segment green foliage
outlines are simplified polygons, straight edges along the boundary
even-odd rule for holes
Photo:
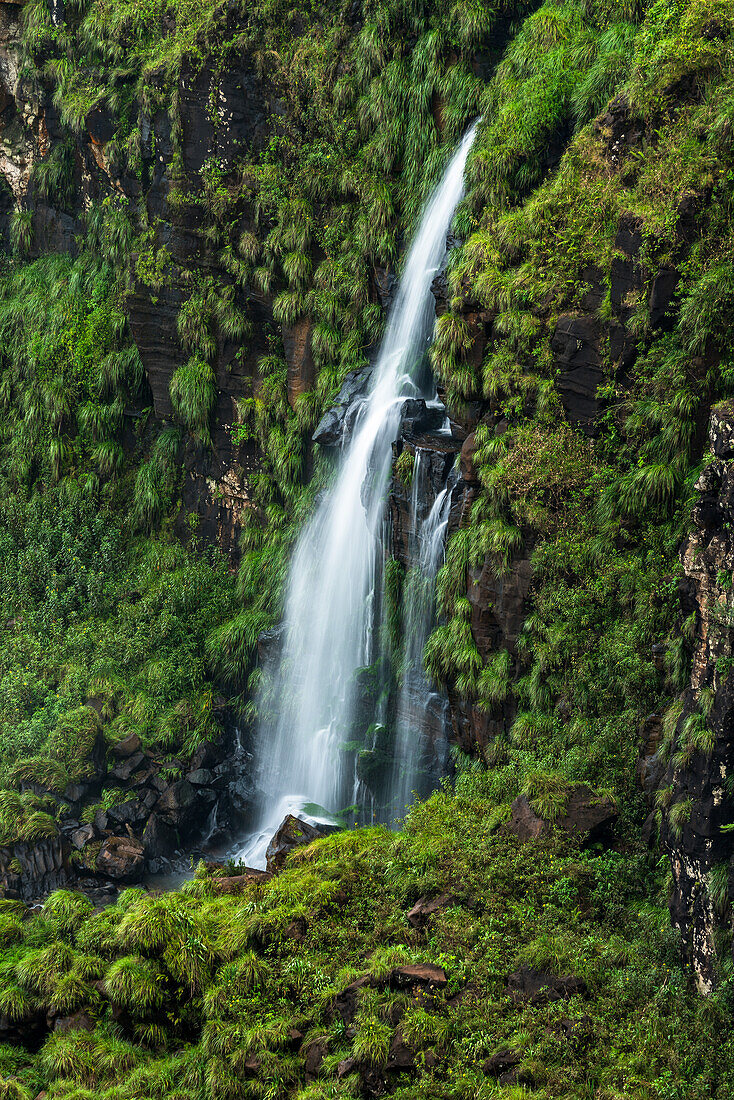
[[[217,730],[212,674],[244,697],[259,633],[278,617],[289,548],[330,470],[318,454],[312,478],[309,435],[348,371],[365,363],[381,328],[374,267],[393,266],[426,196],[470,118],[483,116],[456,225],[465,240],[450,257],[451,306],[438,323],[432,363],[453,404],[483,402],[474,458],[479,480],[438,579],[439,624],[425,651],[428,672],[488,719],[483,767],[460,765],[456,783],[413,809],[402,832],[348,832],[297,852],[283,875],[228,897],[204,871],[183,893],[156,899],[134,889],[101,914],[67,894],[27,919],[0,906],[0,1010],[14,1023],[85,1009],[94,1030],[49,1035],[40,1053],[0,1051],[0,1087],[12,1095],[107,1100],[357,1095],[359,1074],[385,1068],[397,1027],[417,1053],[415,1071],[393,1077],[396,1097],[488,1097],[497,1091],[481,1064],[501,1048],[524,1056],[520,1071],[545,1096],[726,1097],[732,1020],[726,988],[702,1010],[695,1004],[659,907],[661,869],[635,839],[642,801],[632,788],[641,717],[669,711],[664,751],[676,763],[713,751],[709,695],[687,716],[670,700],[685,684],[691,636],[677,609],[676,574],[708,406],[731,393],[732,15],[724,0],[642,4],[634,0],[547,0],[543,4],[377,0],[289,5],[273,0],[231,7],[214,0],[88,0],[56,24],[42,2],[22,7],[24,64],[75,135],[98,106],[115,120],[105,158],[139,175],[156,148],[144,145],[142,121],[169,111],[175,150],[170,206],[192,211],[223,276],[182,268],[165,249],[168,229],[110,197],[88,212],[81,257],[19,262],[33,245],[31,211],[16,211],[10,225],[16,258],[0,277],[1,488],[0,809],[1,843],[53,835],[55,802],[11,787],[29,781],[56,793],[78,777],[100,727],[87,703],[94,697],[111,740],[137,731],[146,746],[184,753]],[[185,433],[207,446],[223,348],[246,377],[232,434],[258,468],[249,477],[238,588],[212,554],[197,559],[159,534],[175,508]],[[235,60],[261,75],[279,118],[260,148],[206,161],[197,181],[183,177],[181,85]],[[177,426],[150,430],[141,416],[136,445],[123,447],[124,408],[145,393],[141,364],[124,325],[123,288],[136,251],[135,273],[154,295],[174,281],[185,299],[176,321],[183,354],[170,386]],[[565,423],[553,338],[559,316],[593,313],[585,294],[600,279],[602,331],[625,312],[637,357],[622,370],[601,341],[602,409],[593,439]],[[555,832],[524,848],[502,826],[521,792],[549,822],[562,817],[572,782],[611,788],[621,805],[620,851],[584,851]],[[654,330],[645,285],[617,305],[610,288],[620,214],[641,220],[644,278],[672,261],[680,266],[679,313]],[[519,1004],[506,997],[507,976],[520,964],[583,976],[589,993],[559,1005]],[[435,961],[447,973],[447,990],[413,1004],[389,989],[391,968],[407,961]],[[476,620],[512,590],[525,602],[517,643],[495,650]],[[70,141],[35,168],[35,187],[61,205],[72,200]],[[302,340],[314,358],[314,388],[297,394],[281,337]],[[391,560],[384,570],[390,644],[399,653],[403,568]],[[631,106],[625,133],[642,136],[613,150],[601,112],[618,95]],[[404,915],[420,895],[455,897],[418,938]],[[710,204],[683,259],[677,231],[684,199]],[[250,359],[248,300],[272,299],[278,332],[262,325]],[[672,832],[681,836],[693,804],[663,789]],[[359,977],[354,1025],[342,1026],[334,998]],[[707,888],[713,905],[724,908],[725,872],[714,867]],[[302,1088],[308,1051],[323,1052],[318,1080]],[[483,362],[474,340],[491,324]],[[649,657],[665,641],[664,667]]]
[[[387,1070],[405,1095],[483,1095],[482,1063],[496,1050],[532,1051],[548,1097],[572,1096],[634,1071],[637,1088],[652,1094],[669,1072],[686,1088],[702,1088],[715,1100],[723,1100],[732,1056],[719,1038],[731,1024],[730,1010],[722,997],[701,1008],[690,990],[663,912],[655,904],[661,871],[647,850],[585,852],[558,834],[525,847],[491,825],[492,812],[507,794],[506,771],[460,768],[455,791],[443,790],[411,811],[400,834],[377,828],[341,833],[299,851],[282,874],[236,895],[216,895],[216,876],[197,879],[211,889],[159,896],[127,889],[114,906],[95,912],[76,895],[54,894],[41,912],[22,922],[22,937],[1,960],[0,1000],[9,1019],[22,1022],[36,1012],[82,1009],[91,1015],[93,1030],[49,1033],[39,1053],[0,1048],[0,1070],[30,1091],[41,1082],[51,1094],[118,1100],[246,1095],[257,1064],[258,1081],[282,1096],[302,1096],[302,1078],[315,1050],[320,1051],[319,1088],[338,1095],[344,1084],[343,1061],[355,1058],[355,1076],[384,1068],[397,1037],[417,1054],[414,1070]],[[518,1003],[506,997],[506,976],[521,965],[584,978],[588,992],[563,1004],[563,1014],[585,1028],[582,1045],[553,1039],[558,1004]],[[448,985],[421,999],[391,989],[394,969],[413,962],[431,962],[444,968]],[[404,916],[418,895],[450,891],[455,902],[432,917],[425,936],[417,939]],[[337,995],[352,985],[356,1014],[348,1032],[334,1008]],[[296,921],[308,930],[296,945],[288,932]],[[534,780],[533,789],[548,790],[548,776]]]
[[[234,585],[222,563],[193,557],[176,544],[133,540],[120,517],[80,497],[71,505],[56,488],[25,501],[11,493],[3,499],[0,543],[1,613],[8,626],[0,643],[0,780],[36,782],[49,791],[62,792],[69,783],[87,779],[91,752],[103,729],[97,712],[86,703],[93,696],[102,701],[103,720],[114,740],[135,730],[147,744],[191,751],[201,739],[218,733],[205,647],[208,635],[234,612]],[[28,795],[2,790],[5,843],[15,835],[52,835],[56,829],[47,807]]]
[[[210,365],[195,355],[187,363],[177,369],[171,378],[170,389],[171,399],[174,410],[195,438],[202,443],[211,443],[210,418],[216,397],[216,388],[214,374]]]

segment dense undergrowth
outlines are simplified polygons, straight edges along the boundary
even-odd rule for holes
[[[708,1003],[692,1000],[664,910],[649,900],[655,866],[645,857],[576,849],[556,838],[521,846],[497,829],[493,813],[497,781],[474,769],[461,776],[456,794],[440,793],[413,811],[402,834],[373,829],[342,834],[302,850],[290,868],[269,883],[251,886],[237,896],[217,896],[217,880],[202,872],[181,893],[152,897],[130,888],[115,905],[95,914],[82,896],[57,892],[30,921],[12,902],[3,904],[0,1009],[15,1023],[84,1011],[92,1029],[51,1034],[37,1056],[7,1046],[0,1049],[4,1094],[23,1099],[45,1090],[50,1098],[133,1100],[144,1097],[234,1100],[240,1097],[354,1098],[388,1080],[395,1097],[518,1098],[525,1096],[607,1100],[700,1100],[729,1097],[732,1052],[730,991],[727,984]],[[507,975],[522,965],[580,978],[584,989],[569,1000],[540,1004],[514,1001],[505,988]],[[426,961],[442,967],[449,983],[433,995],[415,994],[388,981],[396,967]],[[409,927],[405,914],[419,895],[449,891],[455,900],[432,918],[424,937]],[[500,1050],[517,1074],[516,1083],[503,1085],[482,1067]],[[386,1070],[395,1033],[413,1051],[413,1069]],[[335,1005],[336,996],[361,977],[369,979],[358,995],[353,1020]]]
[[[520,101],[512,78],[544,71],[548,49],[562,52],[570,87],[566,117],[588,118],[579,96],[614,91],[623,122],[611,138],[612,117],[579,131],[552,175],[524,203],[525,181],[508,194],[494,183],[501,161],[492,144],[473,161],[476,183],[466,201],[480,223],[452,259],[453,308],[439,321],[432,359],[454,403],[484,397],[495,413],[478,427],[476,461],[482,488],[468,526],[452,538],[438,591],[448,620],[431,638],[426,659],[437,678],[454,683],[489,713],[510,713],[503,735],[488,748],[491,760],[526,768],[529,754],[545,770],[630,791],[641,718],[664,708],[687,681],[687,647],[692,623],[681,623],[676,593],[677,551],[689,521],[693,485],[701,459],[710,405],[731,392],[732,180],[731,146],[731,8],[706,5],[651,4],[640,27],[617,25],[613,66],[601,56],[574,74],[570,61],[579,47],[578,32],[562,34],[559,24],[573,9],[548,5],[528,20],[497,73],[512,102]],[[501,652],[483,663],[470,632],[464,577],[490,555],[499,573],[511,571],[513,560],[529,554],[534,568],[533,609],[522,630],[517,663]],[[601,407],[593,440],[558,426],[561,404],[551,340],[560,315],[585,315],[600,327]],[[495,336],[479,368],[470,357],[472,338],[461,311],[467,299],[490,311]],[[681,273],[666,320],[650,315],[650,287],[656,273],[673,263]],[[631,263],[619,244],[618,227],[625,222],[639,232],[638,282],[615,290],[613,274]],[[629,345],[621,359],[613,337],[624,324]],[[652,659],[655,644],[665,650],[665,665]],[[499,419],[510,429],[499,435],[492,430]],[[590,290],[598,295],[596,307],[587,305]]]
[[[400,834],[365,829],[303,851],[280,878],[225,897],[203,873],[183,892],[152,900],[133,890],[100,914],[79,896],[57,894],[31,919],[17,902],[1,903],[0,1013],[42,1038],[44,1016],[88,1012],[95,1030],[51,1034],[37,1053],[0,1046],[0,1096],[117,1098],[354,1097],[382,1073],[397,1024],[416,1054],[416,1069],[388,1077],[399,1098],[524,1096],[564,1098],[690,1100],[731,1096],[731,993],[725,963],[717,995],[697,1005],[662,911],[664,868],[636,839],[647,808],[635,787],[634,764],[643,716],[667,709],[685,684],[692,623],[680,621],[676,566],[711,404],[732,391],[731,330],[734,320],[732,5],[724,0],[645,4],[630,0],[546,0],[545,4],[385,0],[339,3],[221,5],[213,0],[69,3],[61,26],[42,1],[23,7],[25,77],[51,90],[69,139],[36,171],[35,186],[61,209],[74,209],[73,146],[92,110],[108,112],[115,126],[104,152],[112,177],[134,176],[145,189],[154,153],[146,122],[162,111],[171,121],[171,209],[200,223],[219,275],[187,271],[165,249],[166,232],[145,210],[111,197],[87,211],[79,257],[22,258],[31,245],[29,209],[13,218],[14,253],[0,275],[0,492],[0,843],[53,832],[54,800],[16,790],[27,781],[58,794],[84,776],[84,755],[100,735],[113,740],[133,730],[156,752],[186,753],[214,730],[215,681],[242,698],[258,636],[278,616],[287,551],[325,471],[312,478],[308,437],[347,371],[365,363],[382,327],[373,270],[394,267],[426,193],[469,120],[483,115],[450,266],[451,306],[438,323],[432,364],[454,410],[483,401],[475,458],[480,484],[468,523],[452,536],[438,586],[444,619],[426,650],[430,673],[494,719],[498,734],[456,785],[414,809]],[[268,349],[241,401],[236,437],[259,447],[238,584],[215,554],[173,540],[184,442],[210,448],[217,356],[224,340],[250,344],[255,296],[273,304]],[[195,181],[183,171],[180,81],[204,66],[222,72],[234,57],[246,59],[279,120],[257,147],[207,162]],[[167,281],[184,290],[178,326],[183,356],[170,385],[176,423],[160,431],[125,317],[125,295],[134,278],[156,294]],[[580,851],[557,836],[522,847],[500,828],[518,791],[553,818],[575,780],[612,790],[621,811],[615,850]],[[471,631],[466,572],[488,561],[504,576],[527,554],[533,562],[532,606],[517,648],[481,657]],[[600,326],[601,405],[594,434],[566,425],[551,340],[559,316],[583,313]],[[522,964],[583,978],[588,991],[555,1005],[515,1004],[506,993],[506,976]],[[317,382],[291,405],[279,327],[311,322]],[[423,959],[445,967],[448,990],[423,1003],[384,986],[394,966]],[[627,259],[616,240],[624,218],[639,231],[638,278],[618,300],[611,273]],[[404,918],[417,896],[449,890],[457,900],[419,938]],[[352,1030],[330,1009],[335,995],[363,973],[376,979],[363,993]],[[665,264],[681,275],[667,317],[651,318],[650,283]],[[518,1083],[502,1086],[481,1067],[503,1047],[518,1055]],[[491,319],[491,339],[478,363],[468,316],[481,310]],[[603,116],[610,99],[624,118],[623,142]],[[304,1080],[309,1049],[324,1053],[315,1081]],[[628,336],[624,364],[609,337],[621,325]]]

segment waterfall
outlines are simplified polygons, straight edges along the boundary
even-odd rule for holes
[[[390,801],[398,816],[403,813],[417,786],[419,794],[427,794],[422,763],[426,742],[430,742],[430,711],[440,698],[430,688],[423,666],[423,653],[430,633],[435,623],[435,579],[443,558],[445,536],[451,504],[451,490],[448,483],[436,497],[428,515],[422,524],[418,524],[416,482],[420,476],[422,451],[416,451],[414,489],[411,500],[412,514],[412,529],[415,533],[415,564],[406,578],[403,595],[403,620],[404,650],[396,724],[395,756],[390,785]]]
[[[322,821],[346,805],[354,791],[354,768],[346,768],[342,747],[350,738],[356,702],[355,673],[372,660],[374,619],[381,591],[380,533],[391,466],[392,444],[399,430],[403,401],[418,394],[414,379],[429,342],[434,322],[431,284],[445,255],[447,234],[463,190],[464,167],[477,129],[474,123],[452,157],[443,178],[426,207],[406,262],[367,393],[350,419],[351,435],[343,447],[335,480],[301,534],[290,565],[282,653],[270,694],[277,713],[263,717],[257,738],[258,785],[263,797],[258,828],[239,855],[252,866],[262,865],[268,841],[287,812]]]

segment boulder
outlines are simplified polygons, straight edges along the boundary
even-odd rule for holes
[[[107,810],[108,828],[113,828],[136,824],[145,820],[148,815],[148,810],[144,803],[138,798],[132,798],[111,807]]]
[[[400,1028],[397,1028],[393,1035],[385,1068],[388,1071],[399,1072],[415,1068],[415,1050],[405,1039]]]
[[[521,842],[539,838],[548,828],[547,823],[535,813],[525,795],[520,795],[512,804],[510,821],[508,825],[509,830],[515,834]]]
[[[72,1015],[63,1017],[57,1017],[54,1022],[53,1027],[54,1032],[64,1034],[74,1031],[82,1030],[92,1032],[95,1027],[95,1021],[85,1012],[81,1011]]]
[[[411,436],[417,435],[426,432],[436,431],[441,428],[446,416],[446,409],[442,406],[428,406],[425,400],[416,398],[409,398],[403,402],[401,413],[401,434]]]
[[[447,979],[444,969],[434,964],[426,963],[420,963],[397,967],[391,971],[388,981],[391,988],[396,989],[412,989],[416,988],[433,989],[441,989],[447,985]]]
[[[241,893],[248,887],[254,883],[268,881],[272,876],[269,872],[249,868],[245,868],[243,873],[234,876],[220,877],[212,877],[211,882],[212,892],[216,895],[228,895]],[[286,930],[285,937],[289,939],[288,931]]]
[[[90,789],[88,784],[80,783],[69,783],[64,790],[63,796],[68,802],[74,805],[82,803],[88,794]]]
[[[507,1048],[502,1048],[496,1052],[484,1061],[482,1068],[486,1076],[499,1077],[503,1075],[509,1070],[513,1069],[521,1063],[523,1058],[522,1054]]]
[[[143,762],[145,758],[142,752],[136,752],[126,758],[118,763],[108,772],[108,779],[121,783],[126,783],[137,769]]]
[[[70,836],[71,843],[76,850],[81,850],[84,846],[95,838],[96,832],[94,825],[90,823],[82,826],[74,831]]]
[[[196,771],[200,769],[211,769],[221,762],[223,755],[222,746],[209,741],[202,741],[193,754],[191,758],[189,766],[191,771]]]
[[[341,1080],[343,1078],[356,1071],[358,1067],[357,1059],[353,1057],[349,1057],[338,1063],[337,1070],[337,1078]]]
[[[332,1016],[339,1016],[346,1027],[352,1023],[356,1015],[361,991],[371,984],[369,976],[363,976],[353,982],[340,992],[335,998],[332,1005]]]
[[[515,1003],[527,1002],[536,1005],[563,1000],[588,992],[584,980],[573,975],[557,976],[545,971],[523,966],[508,977],[508,992]]]
[[[144,868],[144,847],[142,843],[133,837],[110,837],[102,843],[96,862],[96,869],[98,873],[119,881],[130,882],[139,881],[142,876]]]
[[[303,916],[297,917],[287,925],[282,934],[284,939],[297,943],[301,943],[306,939],[308,932],[308,923]]]
[[[166,822],[175,827],[180,827],[186,824],[192,825],[191,815],[196,799],[196,792],[193,786],[184,778],[174,783],[166,789],[159,799],[157,806],[157,811]]]
[[[318,1076],[319,1071],[324,1058],[328,1051],[327,1042],[323,1039],[319,1039],[309,1045],[305,1054],[305,1061],[304,1065],[306,1081],[309,1083],[314,1081]]]
[[[272,838],[266,852],[266,867],[269,872],[274,873],[282,869],[290,853],[294,848],[310,843],[314,840],[324,837],[326,834],[303,820],[288,814]]]
[[[288,1040],[288,1049],[295,1051],[301,1048],[304,1037],[304,1032],[298,1028],[292,1026],[289,1027],[287,1032]]]
[[[146,856],[149,860],[167,856],[177,847],[178,837],[174,828],[170,825],[157,813],[153,813],[149,818],[143,832],[143,843]]]
[[[187,781],[194,787],[205,787],[211,785],[214,780],[214,776],[212,772],[204,768],[200,768],[190,772],[186,776]]]
[[[434,914],[455,904],[456,900],[452,893],[444,893],[435,898],[421,897],[407,914],[408,923],[414,928],[418,930],[424,929]]]
[[[552,823],[570,836],[582,839],[587,842],[603,838],[610,830],[618,815],[616,807],[610,798],[598,795],[587,784],[579,784],[569,790],[566,812]],[[535,839],[549,831],[552,826],[535,812],[525,795],[521,795],[513,802],[511,816],[507,828],[522,841]]]
[[[139,736],[133,732],[123,739],[112,745],[110,750],[113,756],[120,758],[126,758],[132,756],[140,751],[141,745]]]

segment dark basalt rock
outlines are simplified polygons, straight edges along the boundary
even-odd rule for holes
[[[596,265],[591,264],[581,269],[580,276],[581,281],[587,285],[587,289],[582,296],[580,304],[583,310],[594,311],[600,307],[604,299],[607,289],[604,271]]]
[[[443,989],[447,984],[447,978],[444,969],[434,964],[422,963],[420,964],[411,964],[395,968],[390,973],[388,980],[390,987],[394,989],[412,989],[416,988],[433,989]]]
[[[641,218],[628,213],[621,216],[618,223],[618,228],[614,245],[628,256],[637,257],[642,245],[642,235],[643,223]]]
[[[114,782],[124,783],[128,781],[140,765],[144,762],[145,758],[142,752],[136,752],[131,755],[114,766],[108,773],[108,778]]]
[[[312,441],[322,446],[333,446],[341,444],[349,410],[353,409],[355,401],[365,393],[368,387],[371,376],[371,368],[362,368],[348,372],[332,407],[324,416],[317,427],[312,437]]]
[[[214,776],[212,772],[207,769],[199,768],[186,774],[186,779],[193,787],[205,787],[211,785],[214,781]]]
[[[600,406],[596,396],[597,388],[604,379],[599,348],[600,330],[598,321],[593,316],[580,316],[564,315],[559,318],[551,342],[555,362],[559,369],[558,384],[563,406],[570,421],[589,431],[593,430]]]
[[[672,322],[671,305],[680,280],[680,272],[672,266],[665,266],[660,268],[652,283],[649,302],[650,322],[653,329],[670,326]]]
[[[195,771],[202,769],[212,769],[226,758],[227,754],[221,742],[217,743],[209,741],[204,741],[197,748],[193,754],[190,761],[190,770]]]
[[[403,403],[401,410],[401,436],[414,436],[422,433],[435,431],[441,428],[446,417],[445,407],[428,406],[424,399],[410,398]]]
[[[282,869],[291,851],[296,847],[308,844],[317,839],[323,838],[326,834],[303,820],[288,814],[272,838],[266,852],[266,867],[269,872],[274,873]]]
[[[604,138],[607,146],[607,154],[613,166],[618,166],[631,150],[639,145],[643,136],[643,124],[635,116],[628,99],[623,93],[610,102],[605,113],[594,122],[594,130]]]
[[[365,976],[354,981],[337,995],[334,1000],[331,1009],[332,1016],[338,1016],[346,1027],[352,1023],[357,1013],[361,991],[371,984],[369,977]]]
[[[522,795],[513,801],[508,829],[516,835],[519,840],[524,841],[536,839],[548,831],[548,825],[542,818],[538,816],[532,808],[526,796]]]
[[[571,789],[569,793],[566,812],[557,818],[554,825],[571,836],[580,838],[587,842],[599,840],[609,833],[618,815],[614,804],[607,796],[599,797],[588,785],[582,784]],[[525,795],[521,795],[512,803],[512,815],[506,827],[522,841],[535,839],[547,832],[551,826],[534,811]]]
[[[110,750],[113,756],[120,758],[126,758],[131,757],[139,753],[141,746],[140,737],[135,733],[128,734],[128,736],[112,745]]]
[[[527,1002],[537,1005],[564,1000],[576,995],[584,995],[587,991],[586,983],[581,978],[570,975],[560,977],[531,967],[522,967],[508,977],[508,992],[515,1002]]]
[[[191,817],[193,809],[197,801],[197,794],[194,788],[187,779],[181,779],[168,788],[161,796],[157,806],[157,811],[167,823],[177,828],[192,825]]]
[[[314,1042],[310,1043],[305,1054],[304,1067],[306,1082],[312,1082],[316,1080],[322,1063],[328,1051],[328,1046],[325,1039],[319,1039]]]
[[[695,528],[684,543],[680,554],[686,582],[678,587],[687,616],[695,612],[695,632],[690,685],[685,693],[672,756],[674,762],[676,749],[687,741],[686,726],[692,715],[699,724],[705,717],[706,743],[686,755],[685,763],[670,764],[661,785],[671,787],[671,801],[662,818],[660,838],[671,859],[673,887],[669,905],[673,924],[680,932],[701,992],[711,992],[717,975],[716,943],[719,920],[709,895],[708,882],[712,867],[732,862],[732,838],[724,828],[734,824],[734,802],[728,781],[734,767],[734,746],[731,735],[734,712],[734,684],[727,672],[734,653],[734,637],[728,625],[734,608],[734,593],[726,581],[731,575],[734,550],[734,464],[728,460],[734,456],[734,405],[727,401],[712,409],[709,435],[715,461],[704,468],[696,487],[701,496],[694,508]],[[713,695],[702,713],[702,692]]]
[[[391,266],[384,267],[380,266],[373,267],[373,283],[375,296],[384,310],[387,310],[391,304],[398,284],[398,280],[394,270]]]
[[[71,835],[71,842],[74,848],[80,850],[88,843],[94,840],[96,835],[96,831],[93,824],[87,824],[75,830]]]
[[[482,1066],[482,1070],[486,1076],[499,1077],[503,1075],[509,1070],[513,1069],[521,1063],[523,1059],[523,1055],[517,1052],[507,1048],[502,1048],[485,1060]]]
[[[128,825],[135,825],[146,820],[149,812],[148,807],[139,798],[133,798],[111,807],[107,811],[108,826],[113,828]]]
[[[132,837],[125,837],[111,837],[103,842],[96,860],[96,869],[99,874],[112,879],[127,882],[135,882],[140,880],[143,874],[145,861],[143,843]]]
[[[17,898],[27,902],[34,902],[67,885],[71,876],[65,857],[62,840],[58,836],[35,842],[20,842],[6,848],[0,848],[0,886],[4,891],[6,897]]]
[[[392,1038],[385,1068],[386,1072],[402,1072],[415,1068],[416,1062],[416,1053],[413,1047],[406,1041],[400,1028],[397,1028]]]
[[[66,1034],[75,1031],[93,1031],[97,1023],[87,1012],[81,1011],[69,1016],[61,1016],[56,1018],[53,1023],[53,1030],[55,1033]]]

